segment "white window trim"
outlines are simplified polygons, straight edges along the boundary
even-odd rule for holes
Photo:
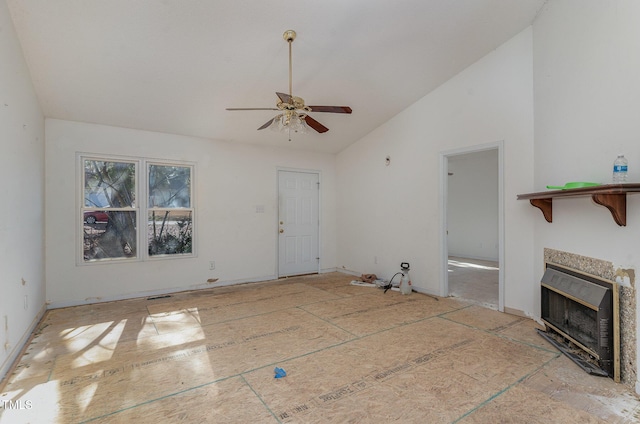
[[[89,266],[111,264],[120,264],[138,262],[193,258],[197,257],[197,230],[195,189],[196,173],[195,162],[171,160],[156,158],[89,153],[83,152],[76,152],[76,167],[77,171],[75,188],[76,192],[76,233],[75,237],[77,249],[76,266]],[[116,211],[131,211],[136,212],[137,240],[136,256],[131,258],[108,258],[90,261],[84,261],[84,209],[84,160],[135,163],[136,202],[134,208],[122,208],[112,209]],[[191,205],[189,209],[192,213],[192,251],[188,254],[157,255],[150,256],[148,250],[148,230],[147,225],[149,192],[148,183],[149,165],[190,167],[191,173],[190,195]]]

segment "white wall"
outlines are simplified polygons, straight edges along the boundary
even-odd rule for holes
[[[498,217],[498,170],[499,162],[497,148],[485,151],[449,156],[448,161],[448,193],[447,215],[448,255],[453,256],[498,261],[499,254],[498,247]]]
[[[640,18],[640,1],[563,0],[548,2],[534,25],[535,149],[535,191],[542,191],[547,184],[563,184],[569,181],[592,181],[606,183],[610,181],[613,161],[620,151],[629,159],[629,182],[640,182]],[[639,236],[640,232],[640,195],[628,195],[627,200],[627,227],[620,227],[614,222],[608,210],[595,204],[588,198],[553,200],[553,223],[547,223],[540,213],[533,218],[536,226],[535,239],[536,271],[529,284],[536,285],[542,274],[543,248],[547,247],[613,262],[616,267],[636,269],[640,262]],[[635,388],[640,393],[640,381]]]
[[[321,172],[321,266],[323,270],[336,270],[335,208],[335,155],[251,146],[241,144],[58,120],[46,119],[47,150],[46,155],[47,178],[46,189],[47,229],[46,235],[47,297],[53,307],[152,294],[207,286],[207,278],[219,278],[219,284],[270,279],[276,277],[277,241],[277,167],[316,170]],[[197,257],[143,262],[75,265],[79,238],[77,202],[78,189],[76,162],[76,152],[125,155],[196,162],[195,188]],[[209,271],[209,260],[215,260],[216,270]],[[257,213],[256,206],[264,206],[264,213]]]
[[[533,269],[533,224],[535,216],[529,205],[516,201],[516,194],[531,190],[533,183],[533,124],[532,48],[532,28],[524,31],[338,155],[338,267],[355,273],[372,272],[383,278],[390,278],[399,268],[400,261],[410,261],[412,280],[417,289],[441,295],[440,274],[442,268],[440,246],[439,152],[504,140],[505,204],[505,306],[529,313],[536,309],[531,302],[534,288],[529,285]],[[392,163],[385,167],[385,158],[389,154]]]
[[[5,1],[0,1],[0,182],[0,197],[2,204],[0,211],[0,378],[7,372],[44,310],[45,295],[44,252],[44,119],[38,103],[14,28]]]

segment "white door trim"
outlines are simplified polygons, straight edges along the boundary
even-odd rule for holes
[[[281,171],[288,172],[293,172],[313,174],[317,174],[320,187],[318,194],[318,226],[317,249],[319,258],[317,269],[318,275],[321,271],[323,258],[321,249],[322,243],[322,178],[322,172],[319,170],[285,167],[276,167],[275,180],[275,189],[276,209],[274,225],[275,241],[275,260],[276,278],[280,278],[281,276],[279,265],[279,221],[280,208],[279,195],[279,177]]]
[[[497,149],[498,153],[498,242],[499,278],[499,299],[498,310],[504,312],[504,235],[504,140],[491,143],[466,147],[440,152],[439,157],[440,178],[439,187],[440,217],[440,252],[441,256],[440,281],[440,295],[444,297],[448,296],[448,253],[447,230],[448,174],[448,158],[452,156]]]

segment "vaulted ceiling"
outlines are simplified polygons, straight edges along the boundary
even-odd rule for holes
[[[223,0],[6,0],[42,107],[46,117],[271,146],[281,146],[336,153],[356,141],[530,25],[546,0],[271,0],[267,1]],[[329,128],[328,133],[297,135],[290,142],[284,134],[256,129],[277,114],[273,111],[225,111],[227,107],[276,107],[276,91],[288,93],[288,46],[281,35],[291,28],[298,33],[293,45],[293,94],[304,98],[307,104],[351,106],[353,114],[311,113],[314,118]]]

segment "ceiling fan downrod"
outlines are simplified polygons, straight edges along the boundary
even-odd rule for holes
[[[292,97],[292,43],[296,37],[296,32],[293,30],[286,30],[283,35],[284,40],[288,42],[289,48],[289,96]]]

